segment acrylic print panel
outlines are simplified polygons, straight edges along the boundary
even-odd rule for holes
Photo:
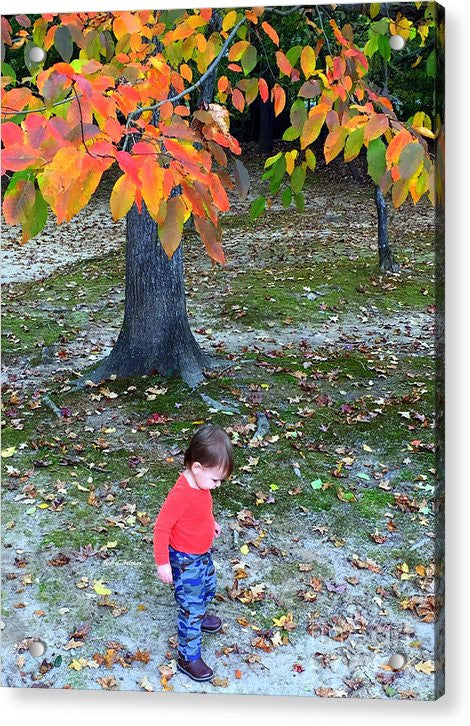
[[[2,638],[3,686],[427,700],[440,696],[444,690],[443,531],[444,11],[437,3],[410,3],[247,8],[73,12],[2,17],[3,267],[3,595]],[[206,423],[224,429],[234,449],[234,473],[218,486],[221,473],[202,480],[221,460],[206,460],[208,443],[186,465],[183,458],[191,438]],[[182,561],[154,562],[154,522],[184,467],[183,497],[163,537],[156,527],[157,550],[179,545]],[[221,630],[200,634],[204,609],[221,620]],[[206,551],[210,546],[218,583],[204,601],[204,587],[215,583]],[[189,677],[199,668],[212,669],[212,679],[198,682]],[[184,588],[179,611],[173,593]],[[191,520],[188,503],[203,514]],[[207,508],[212,495],[216,527]]]

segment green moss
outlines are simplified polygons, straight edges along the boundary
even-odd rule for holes
[[[399,307],[423,309],[432,302],[432,288],[429,284],[429,275],[418,269],[410,268],[396,274],[391,282],[388,276],[379,273],[375,257],[361,257],[354,261],[337,259],[333,268],[330,260],[318,264],[299,267],[284,267],[282,274],[278,268],[248,269],[234,277],[230,291],[226,297],[224,311],[226,315],[246,325],[258,328],[270,323],[282,324],[285,319],[292,319],[293,323],[304,322],[319,322],[336,313],[353,313],[361,307],[375,306],[379,310],[388,309],[395,312]],[[308,290],[317,297],[313,300],[306,299]]]
[[[383,510],[391,506],[395,501],[393,496],[389,493],[385,491],[377,489],[369,489],[364,491],[358,496],[357,500],[353,505],[356,510],[364,517],[370,519],[377,518],[381,514]]]

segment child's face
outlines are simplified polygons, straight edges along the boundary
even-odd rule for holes
[[[191,471],[193,475],[198,488],[204,490],[210,490],[219,487],[224,479],[226,472],[222,467],[209,467],[203,466],[198,462],[194,462],[191,467]]]

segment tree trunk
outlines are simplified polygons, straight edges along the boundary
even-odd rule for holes
[[[377,209],[378,229],[378,242],[379,264],[381,270],[396,272],[399,268],[398,264],[394,261],[388,238],[388,228],[387,221],[388,215],[386,202],[379,185],[375,185],[375,201]]]
[[[263,76],[266,81],[267,81],[269,90],[269,99],[265,102],[259,101],[259,150],[261,154],[271,154],[273,150],[274,136],[274,105],[271,99],[271,86],[269,82],[269,77],[267,71]]]
[[[203,380],[203,368],[220,366],[220,360],[204,352],[194,338],[188,322],[184,284],[183,257],[183,240],[169,261],[158,237],[158,228],[142,200],[142,211],[140,215],[134,203],[126,218],[126,269],[124,321],[117,340],[109,356],[91,375],[91,379],[97,383],[113,374],[120,378],[158,373],[165,376],[179,375],[189,386],[194,387]],[[197,104],[199,108],[212,101],[216,74],[215,70],[202,84]],[[213,22],[220,25],[220,18],[215,17]],[[177,187],[173,192],[180,193]]]
[[[126,253],[125,309],[123,325],[115,345],[109,356],[93,373],[92,380],[97,382],[114,374],[118,377],[149,375],[157,372],[165,376],[178,375],[190,386],[195,387],[203,378],[203,367],[208,367],[216,361],[203,352],[194,338],[189,326],[186,308],[184,285],[182,243],[169,261],[158,239],[157,227],[142,201],[142,214],[139,214],[135,203],[127,215]]]

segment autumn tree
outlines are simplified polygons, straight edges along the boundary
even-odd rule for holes
[[[187,318],[184,292],[182,228],[190,217],[213,263],[225,264],[220,214],[230,209],[226,189],[234,186],[227,169],[230,159],[236,184],[242,196],[248,192],[248,176],[238,157],[242,150],[229,129],[231,107],[241,112],[257,99],[272,103],[276,117],[286,108],[286,85],[293,87],[296,98],[289,110],[291,124],[284,137],[299,146],[268,159],[264,176],[269,182],[271,196],[281,192],[283,204],[303,208],[303,187],[307,170],[315,171],[316,159],[311,147],[325,123],[329,130],[323,149],[327,163],[343,150],[346,163],[366,147],[370,175],[384,194],[391,192],[394,205],[401,205],[409,193],[415,202],[426,192],[432,199],[434,169],[423,136],[435,136],[426,126],[399,122],[389,99],[373,91],[366,83],[367,57],[354,43],[351,25],[340,29],[334,20],[330,21],[338,49],[318,61],[324,39],[320,36],[314,45],[294,46],[283,52],[272,18],[300,8],[255,10],[227,9],[215,15],[212,10],[43,14],[32,23],[27,16],[15,16],[20,28],[11,38],[12,25],[2,17],[3,43],[13,51],[23,48],[30,76],[18,79],[11,65],[4,64],[2,116],[3,170],[12,174],[4,196],[3,211],[8,224],[21,224],[23,243],[41,231],[50,208],[60,223],[70,219],[88,204],[106,170],[116,165],[121,173],[110,195],[110,209],[115,220],[126,216],[126,297],[123,327],[110,355],[95,372],[95,380],[113,374],[120,376],[152,373],[177,374],[192,385],[201,380],[204,367],[212,362],[194,340]],[[259,70],[259,54],[254,40],[261,36],[274,47],[278,79],[270,86]],[[28,52],[33,45],[43,47],[54,62],[32,59]],[[250,208],[255,219],[271,200],[260,196]],[[215,104],[203,96],[218,74]],[[304,7],[305,22],[316,32],[316,24]],[[200,92],[202,107],[192,100]]]
[[[382,270],[396,270],[388,240],[386,196],[390,191],[394,208],[401,206],[409,195],[416,204],[424,194],[434,204],[434,182],[433,147],[429,148],[427,139],[433,143],[440,131],[440,119],[436,118],[436,131],[432,130],[431,118],[424,111],[418,111],[405,121],[398,120],[386,83],[381,90],[368,80],[369,58],[377,52],[385,59],[390,59],[389,36],[401,34],[405,39],[419,35],[423,46],[431,28],[435,29],[434,15],[426,9],[417,30],[398,10],[394,20],[387,16],[368,24],[368,39],[362,51],[355,41],[355,34],[351,23],[345,23],[341,29],[333,17],[329,22],[336,48],[330,40],[322,20],[322,8],[304,9],[305,22],[312,28],[315,45],[295,45],[285,53],[280,50],[275,54],[280,79],[288,80],[298,96],[290,108],[290,125],[283,135],[284,141],[297,142],[291,150],[277,154],[266,161],[264,179],[269,182],[269,192],[253,200],[250,218],[255,219],[279,196],[285,209],[293,203],[302,211],[305,204],[303,192],[306,175],[315,171],[317,159],[311,147],[326,126],[323,154],[327,165],[342,152],[344,162],[350,164],[365,148],[368,173],[373,183],[377,212],[379,265]],[[286,89],[278,85],[276,89],[275,115],[279,115],[286,103]],[[378,13],[379,3],[368,7],[374,18]],[[431,53],[426,66],[432,74],[433,65]],[[339,5],[338,14],[346,14]]]

